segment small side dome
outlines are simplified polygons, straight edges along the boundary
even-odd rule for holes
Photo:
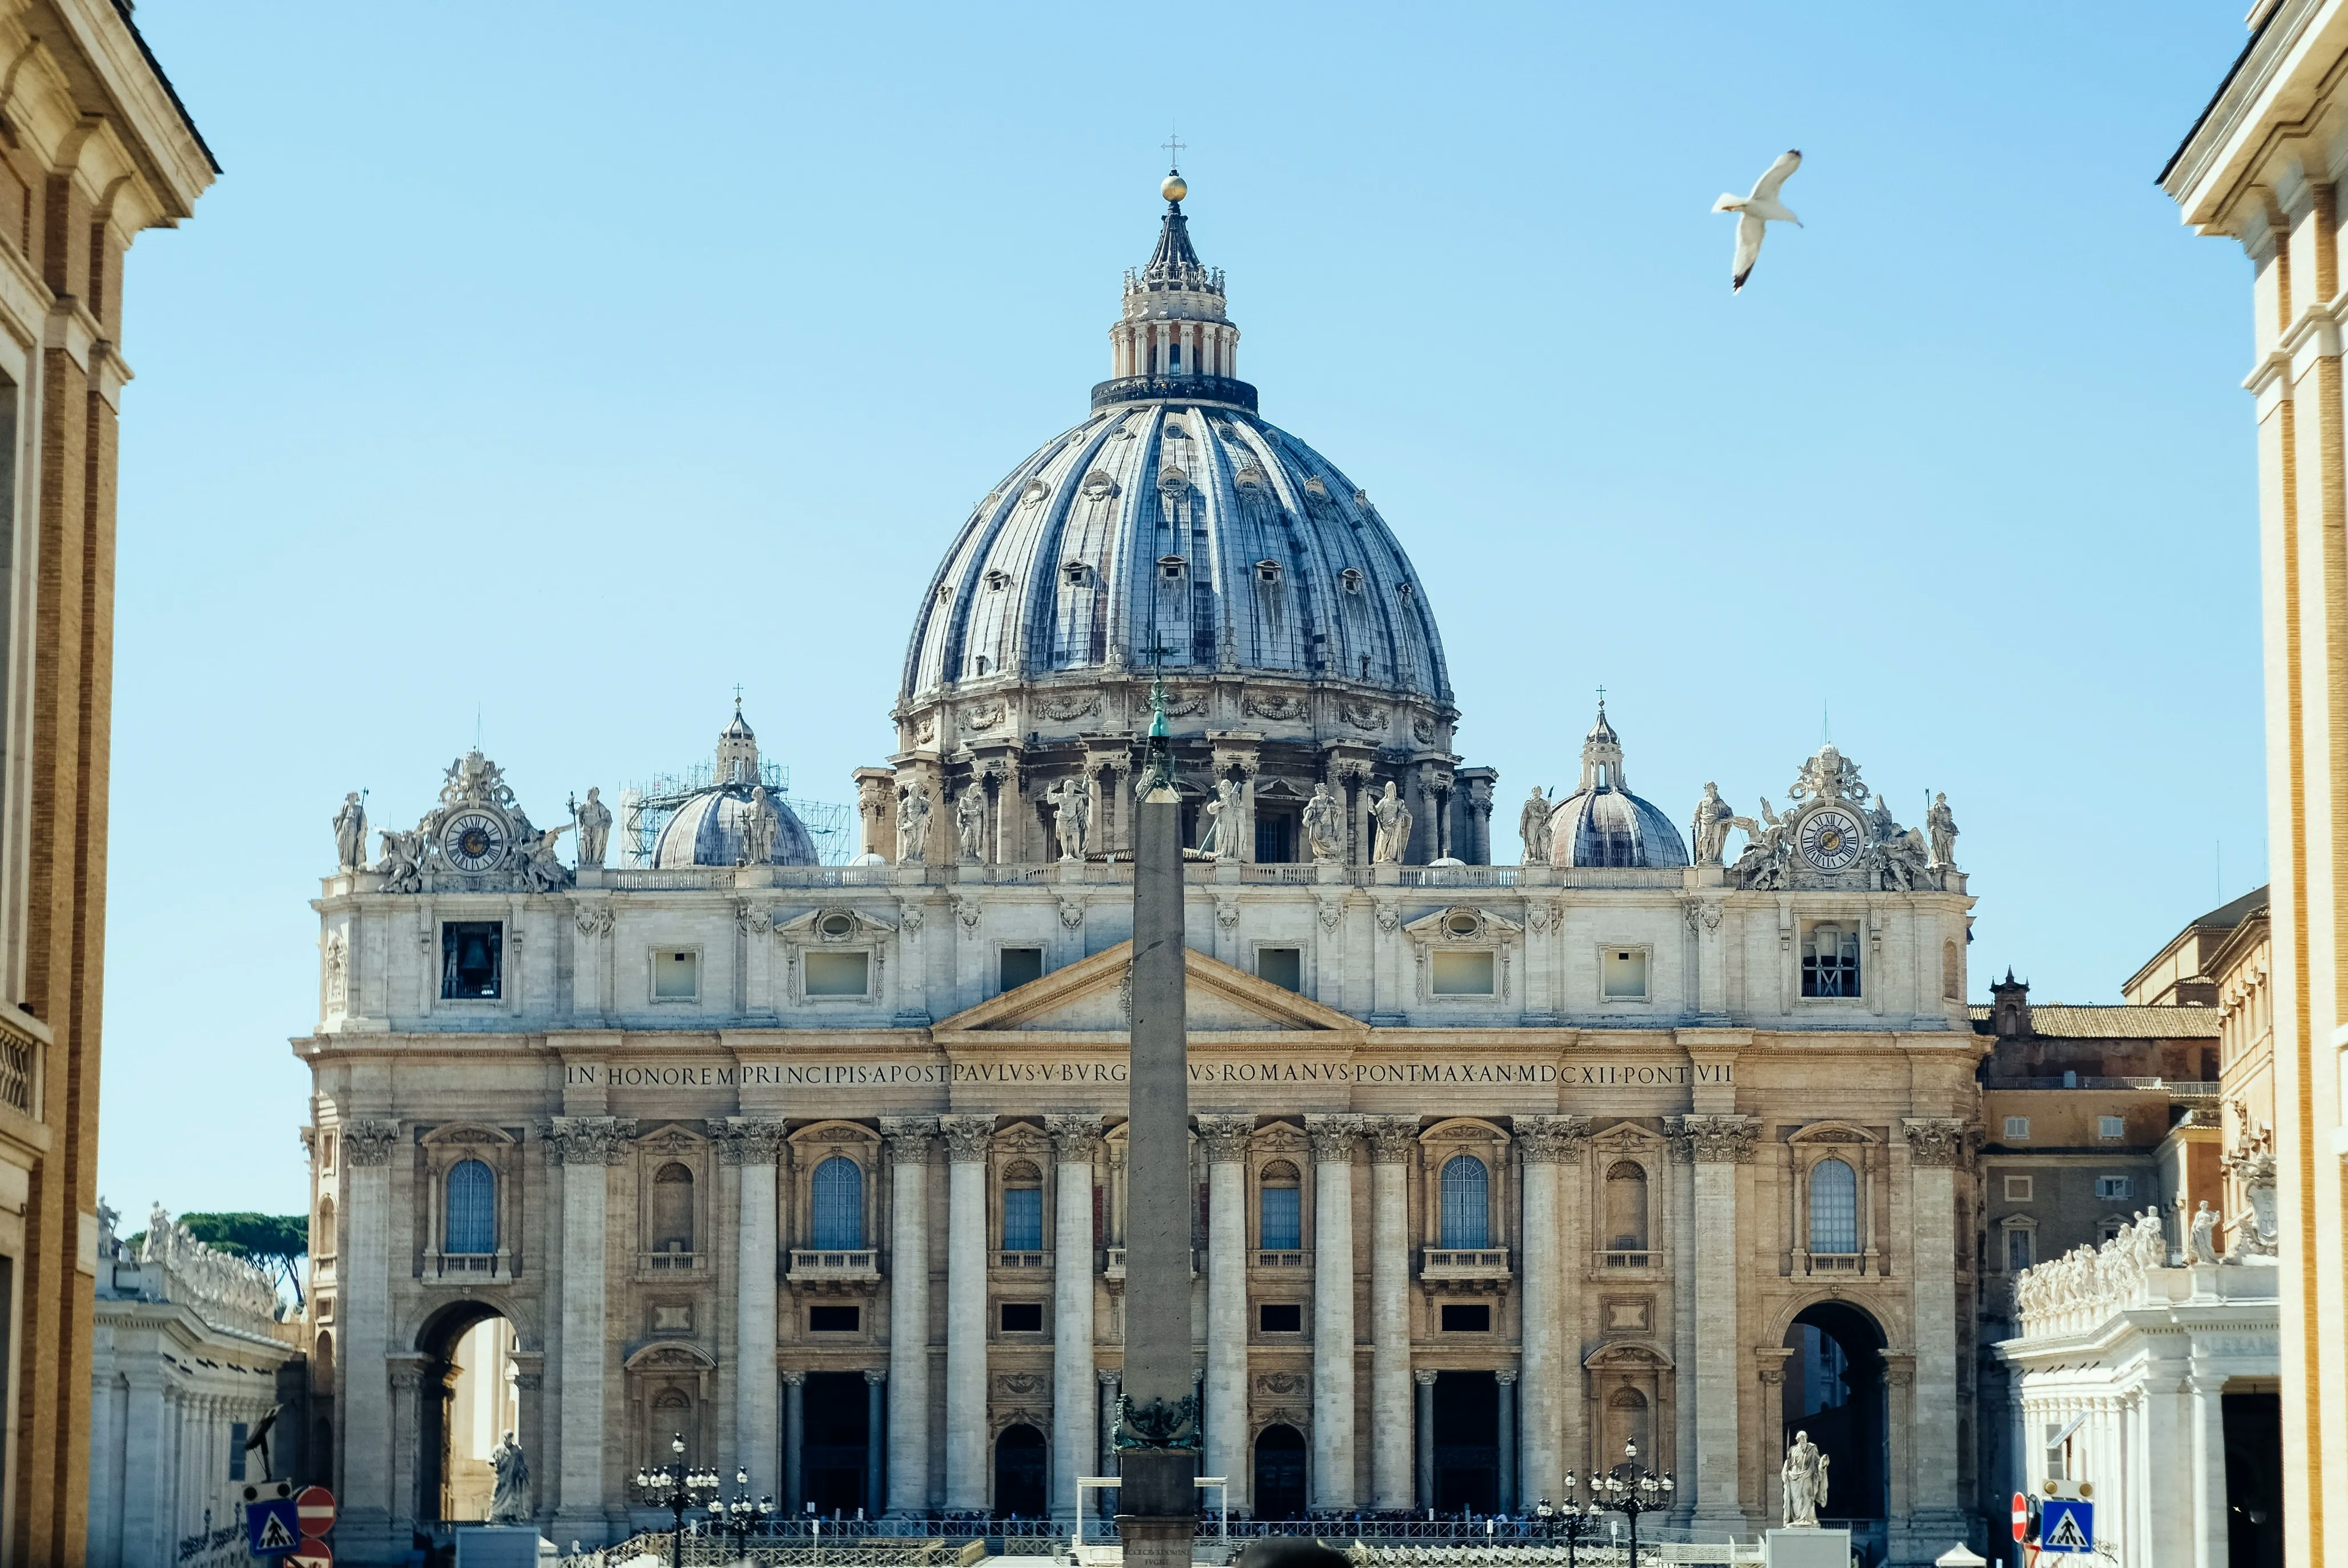
[[[748,826],[756,811],[755,788],[728,783],[701,792],[681,808],[662,827],[654,845],[651,864],[659,870],[703,866],[729,867],[747,863]],[[780,798],[768,793],[767,804],[776,819],[772,846],[763,864],[815,866],[819,861],[812,837],[798,818]]]
[[[1550,816],[1550,863],[1554,867],[1684,867],[1690,863],[1684,843],[1671,820],[1661,810],[1630,792],[1624,780],[1621,741],[1606,717],[1601,699],[1597,719],[1586,737],[1582,749],[1582,775],[1579,789],[1558,803]]]

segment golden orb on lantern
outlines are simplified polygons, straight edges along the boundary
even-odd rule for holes
[[[1178,172],[1170,171],[1161,183],[1161,195],[1170,202],[1178,202],[1187,196],[1187,183]]]

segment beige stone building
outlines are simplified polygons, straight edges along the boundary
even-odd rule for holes
[[[1836,1459],[1834,1499],[1874,1561],[1928,1562],[1965,1532],[1972,1470],[1975,1035],[1963,996],[1970,902],[1948,819],[1910,830],[1831,747],[1749,820],[1684,780],[1694,837],[1627,786],[1628,747],[1605,716],[1553,761],[1567,784],[1521,807],[1529,863],[1490,864],[1492,779],[1449,751],[1456,708],[1425,587],[1362,488],[1256,410],[1219,274],[1198,263],[1173,181],[1156,256],[1130,278],[1090,415],[1022,462],[974,509],[918,607],[889,765],[858,776],[865,853],[844,866],[819,858],[738,710],[692,789],[582,808],[572,869],[520,799],[563,799],[572,781],[510,781],[479,753],[458,759],[432,811],[366,864],[351,841],[319,898],[319,1016],[294,1048],[314,1073],[315,1441],[344,1500],[344,1560],[388,1561],[459,1511],[448,1433],[470,1376],[511,1376],[537,1516],[558,1540],[603,1541],[643,1521],[626,1480],[681,1433],[694,1458],[827,1515],[1071,1514],[1078,1479],[1106,1466],[1124,1308],[1125,981],[1133,892],[1124,835],[1150,664],[1163,661],[1187,816],[1198,1347],[1206,1455],[1242,1516],[1524,1509],[1638,1444],[1678,1480],[1676,1528],[1746,1535],[1775,1518],[1781,1445],[1799,1428]],[[456,1346],[485,1320],[512,1326],[506,1367],[458,1370]]]
[[[2237,240],[2250,261],[2250,346],[2246,381],[2257,419],[2264,614],[2270,834],[2273,1149],[2281,1245],[2282,1429],[2292,1487],[2285,1492],[2291,1558],[2306,1563],[2348,1561],[2348,1239],[2341,1161],[2348,1154],[2340,1055],[2348,1039],[2348,779],[2342,777],[2340,732],[2348,723],[2348,609],[2342,584],[2348,582],[2348,472],[2343,472],[2340,172],[2348,163],[2348,101],[2340,90],[2348,50],[2348,5],[2339,0],[2262,0],[2250,13],[2253,36],[2160,176],[2197,232]]]
[[[139,232],[183,220],[217,172],[200,138],[130,21],[130,7],[103,0],[4,0],[0,10],[0,1564],[54,1564],[83,1561],[88,1479],[100,1012],[104,954],[118,417],[130,373],[121,341],[127,251]]]

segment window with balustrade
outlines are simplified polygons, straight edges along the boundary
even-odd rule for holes
[[[1809,1250],[1813,1254],[1854,1255],[1859,1252],[1858,1175],[1851,1166],[1839,1159],[1827,1159],[1813,1166],[1809,1179]]]
[[[419,1206],[429,1219],[417,1238],[419,1274],[426,1280],[510,1278],[520,1265],[515,1242],[520,1231],[518,1131],[471,1124],[450,1124],[423,1133],[415,1151],[421,1164]],[[331,1194],[322,1195],[315,1221],[323,1235],[313,1242],[329,1250],[317,1254],[327,1266],[337,1243],[332,1233],[336,1217]]]
[[[1003,1175],[1002,1253],[1040,1253],[1045,1250],[1042,1178],[1038,1165],[1021,1160],[1004,1167]]]
[[[1297,1166],[1285,1160],[1270,1161],[1261,1170],[1259,1180],[1258,1249],[1266,1252],[1303,1250],[1303,1214],[1301,1174]]]
[[[1611,1258],[1635,1259],[1637,1264],[1644,1264],[1649,1248],[1649,1183],[1645,1167],[1636,1161],[1620,1160],[1609,1164],[1603,1182],[1603,1248]]]
[[[821,1250],[854,1250],[863,1248],[864,1186],[862,1169],[847,1156],[835,1155],[822,1161],[814,1171],[810,1184],[811,1216],[809,1234],[812,1247]]]
[[[1446,1249],[1481,1249],[1489,1246],[1489,1172],[1482,1161],[1463,1152],[1445,1161],[1440,1171],[1440,1198],[1439,1244]]]
[[[695,1183],[691,1170],[681,1161],[670,1161],[660,1165],[653,1174],[650,1210],[649,1250],[654,1254],[688,1255],[694,1253]]]
[[[450,1167],[444,1185],[445,1215],[442,1249],[445,1253],[479,1255],[497,1252],[496,1178],[488,1165],[477,1159],[467,1159]]]

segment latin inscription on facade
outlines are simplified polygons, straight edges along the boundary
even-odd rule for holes
[[[1128,1067],[1123,1059],[1044,1060],[706,1064],[614,1062],[566,1064],[566,1086],[622,1088],[852,1088],[1124,1084]],[[1733,1083],[1730,1064],[1648,1063],[1559,1064],[1551,1062],[1405,1062],[1241,1058],[1191,1061],[1189,1073],[1194,1085],[1419,1087],[1536,1086],[1661,1088]]]

